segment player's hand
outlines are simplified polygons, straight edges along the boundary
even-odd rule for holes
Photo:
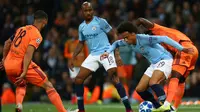
[[[16,78],[16,82],[13,84],[18,85],[19,85],[23,82],[26,75],[26,72],[23,72],[20,76]]]
[[[117,64],[117,66],[122,66],[123,64],[122,60],[120,56],[121,55],[115,55],[115,59]]]
[[[193,54],[194,53],[194,49],[192,48],[183,48],[183,50],[182,51],[189,54]]]
[[[72,58],[73,59],[68,61],[68,65],[69,69],[73,72],[74,71],[73,67],[74,69],[74,63],[72,62],[76,59]]]
[[[109,54],[108,52],[104,52],[100,57],[100,60],[102,60],[106,58],[108,58]]]

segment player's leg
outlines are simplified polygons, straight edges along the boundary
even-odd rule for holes
[[[179,83],[177,91],[174,98],[174,102],[173,106],[175,109],[176,110],[181,103],[181,101],[185,91],[185,82],[181,82],[183,83]]]
[[[29,67],[32,67],[28,69],[26,76],[26,81],[27,81],[32,84],[43,88],[45,89],[48,96],[51,102],[56,108],[58,111],[59,112],[66,112],[66,108],[65,110],[63,103],[62,105],[62,101],[59,95],[55,89],[52,84],[48,79],[46,75],[36,64],[32,63],[30,64],[34,65]]]
[[[130,103],[126,94],[126,92],[122,84],[120,83],[119,78],[117,75],[117,68],[116,68],[117,66],[115,60],[114,53],[111,53],[108,58],[102,60],[99,60],[102,64],[108,73],[109,77],[111,77],[113,83],[118,92],[118,94],[119,94],[124,105],[126,109],[126,112],[132,112],[132,109]],[[100,57],[98,58],[100,59]]]
[[[178,52],[175,57],[177,59],[174,59],[172,73],[172,78],[171,76],[168,88],[168,93],[167,98],[165,102],[165,105],[169,105],[172,102],[177,90],[178,87],[179,89],[179,82],[184,83],[183,78],[185,81],[185,78],[189,75],[189,71],[187,70],[191,70],[194,69],[196,61],[197,61],[198,56],[198,52],[197,48],[193,45],[192,45],[189,43],[182,43],[183,46],[184,44],[184,46],[189,48],[193,48],[194,51],[193,54],[187,54],[183,52]],[[182,90],[184,94],[184,92],[182,88],[184,87],[184,84],[181,84],[180,86],[181,92]]]
[[[171,73],[172,65],[173,60],[171,59],[167,59],[169,60],[162,60],[155,64],[155,66],[153,74],[149,82],[149,85],[151,88],[155,93],[158,98],[159,101],[163,103],[164,103],[164,102],[166,98],[166,96],[163,88],[160,83],[164,81],[164,80],[168,78]]]
[[[78,105],[79,112],[84,112],[85,111],[84,104],[84,97],[83,99],[84,91],[84,85],[83,84],[85,79],[90,75],[92,71],[83,67],[82,68],[81,66],[80,71],[78,74],[75,79],[75,89],[77,97]]]
[[[21,112],[22,110],[22,105],[26,92],[26,85],[21,85],[20,87],[20,85],[16,87],[16,112]]]
[[[164,103],[164,102],[166,98],[166,96],[163,88],[162,85],[159,84],[166,79],[166,78],[163,72],[159,70],[154,70],[153,74],[149,82],[149,85],[151,88],[155,93],[158,98],[159,101],[163,103]]]
[[[136,91],[140,96],[143,100],[150,101],[152,102],[155,108],[157,108],[161,106],[158,101],[156,101],[152,93],[149,91],[148,91],[150,76],[151,76],[150,69],[149,67],[147,70],[140,80],[140,81],[137,86],[136,89]],[[148,74],[149,72],[150,74]]]
[[[79,72],[75,79],[75,84],[76,84],[75,88],[78,102],[78,106],[79,112],[85,112],[84,103],[83,97],[84,93],[84,86],[83,84],[85,79],[90,75],[92,71],[96,71],[99,67],[99,65],[96,58],[98,57],[90,55],[84,60],[84,62],[82,64]]]
[[[22,110],[22,105],[26,92],[26,82],[24,79],[20,84],[16,86],[16,92],[15,90],[16,96],[16,106],[15,111],[17,112],[21,112]],[[7,70],[6,73],[8,80],[12,82],[14,84],[16,82],[16,78],[19,76],[15,74],[19,74],[20,72],[18,71],[21,71],[17,69],[15,70]]]

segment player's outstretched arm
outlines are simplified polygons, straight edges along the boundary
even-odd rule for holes
[[[106,52],[111,53],[113,51],[117,48],[121,46],[129,45],[122,39],[120,40],[118,40],[114,42],[111,46]]]
[[[174,47],[178,49],[180,51],[184,50],[183,49],[182,45],[181,45],[177,42],[173,40],[167,36],[159,36],[149,35],[149,39],[148,40],[151,44],[162,43],[162,42],[169,45]]]
[[[159,41],[159,43],[163,42],[176,48],[180,51],[182,51],[186,53],[193,54],[194,50],[193,52],[193,48],[185,48],[177,42],[173,40],[167,36],[156,36],[157,39],[155,39]],[[154,38],[153,40],[155,40]]]
[[[138,26],[143,25],[145,28],[149,29],[154,27],[154,23],[144,18],[138,18],[136,21],[136,25]]]

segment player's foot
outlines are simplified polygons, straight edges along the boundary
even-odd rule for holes
[[[170,105],[166,106],[163,105],[161,106],[160,107],[156,109],[152,109],[152,112],[167,112],[171,110]]]
[[[16,111],[17,112],[22,112],[22,104],[17,104],[15,109]]]
[[[67,109],[67,112],[79,112],[79,109],[71,110],[72,109]]]
[[[170,112],[176,112],[176,109],[172,106],[170,106]]]

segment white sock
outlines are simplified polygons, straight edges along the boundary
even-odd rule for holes
[[[18,103],[16,106],[16,108],[22,109],[22,104]]]
[[[165,107],[169,106],[171,104],[167,101],[165,101],[164,104]]]

